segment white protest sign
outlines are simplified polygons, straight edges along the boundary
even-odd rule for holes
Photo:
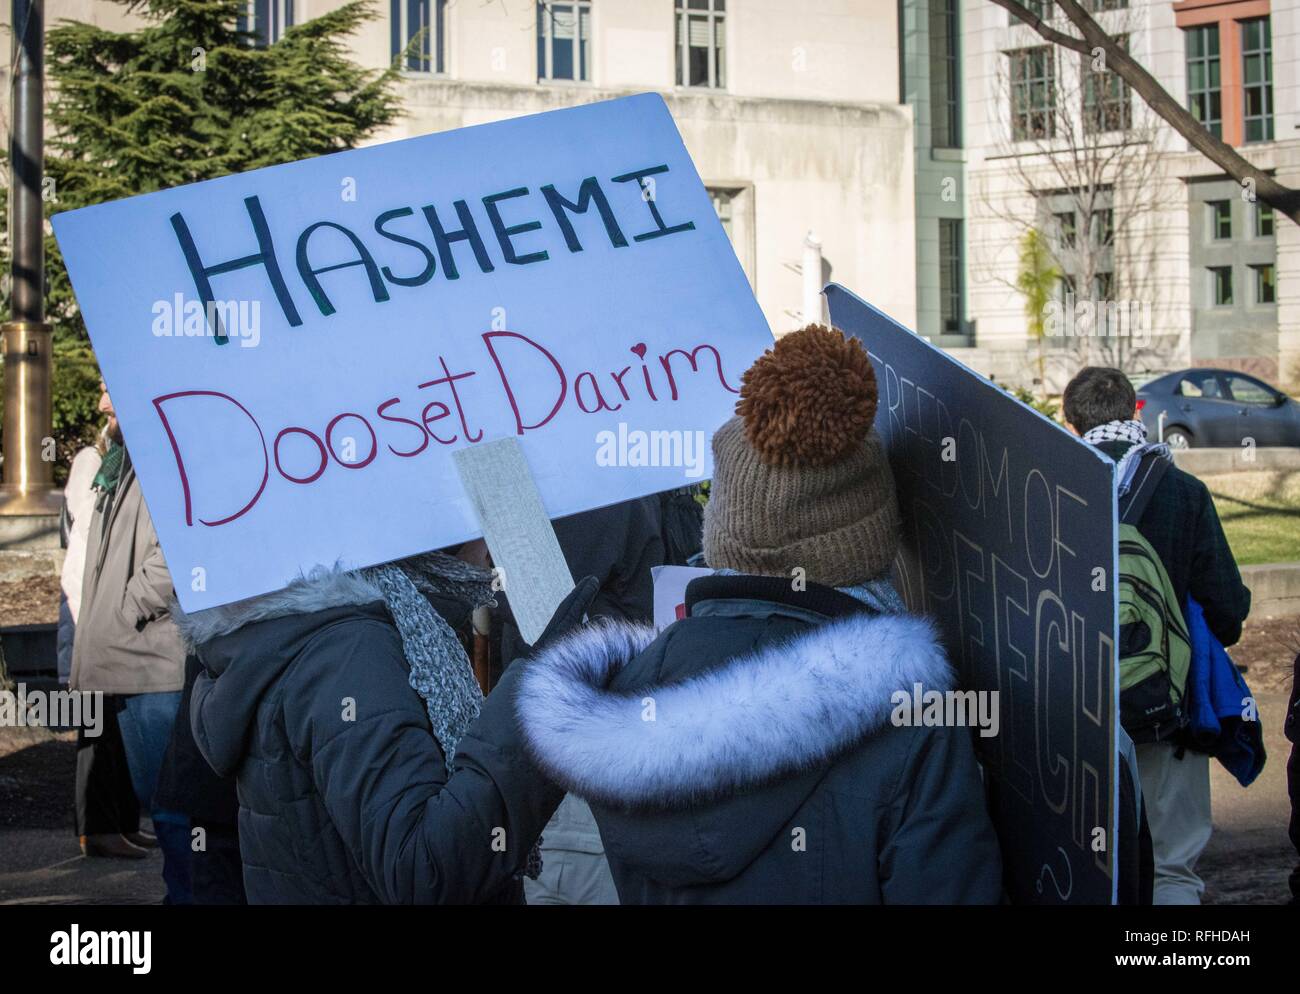
[[[685,604],[686,588],[691,581],[699,577],[712,575],[714,570],[707,568],[666,565],[652,568],[653,586],[653,625],[659,631],[685,617]]]
[[[707,478],[712,469],[706,437],[732,413],[742,373],[771,341],[769,330],[663,100],[643,95],[330,155],[57,215],[54,227],[184,609],[197,610],[272,590],[318,563],[359,567],[474,538],[482,533],[450,457],[458,447],[516,436],[552,519]]]
[[[510,609],[524,641],[535,645],[562,601],[573,589],[574,581],[552,525],[547,516],[515,437],[506,438],[464,447],[455,452],[454,461],[464,487],[472,503],[493,560],[496,579],[509,598]],[[511,584],[510,577],[519,577],[520,583]]]

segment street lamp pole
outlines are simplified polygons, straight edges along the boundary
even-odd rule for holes
[[[0,516],[44,515],[58,512],[59,498],[53,484],[51,381],[51,326],[45,322],[43,271],[44,15],[43,0],[11,0],[11,28],[13,39],[13,74],[10,142],[9,231],[11,254],[11,319],[0,327],[4,374],[3,468],[0,474]]]

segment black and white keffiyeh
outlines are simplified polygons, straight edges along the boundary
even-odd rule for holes
[[[1168,460],[1173,457],[1166,443],[1149,443],[1147,429],[1140,420],[1131,419],[1113,421],[1093,428],[1081,435],[1084,441],[1094,445],[1115,441],[1125,442],[1129,447],[1119,460],[1116,472],[1116,484],[1117,496],[1123,497],[1131,488],[1139,463],[1146,454],[1153,452]]]
[[[1130,419],[1112,421],[1092,428],[1082,435],[1083,440],[1094,445],[1110,441],[1124,441],[1136,446],[1146,443],[1148,436],[1146,427],[1140,420]]]

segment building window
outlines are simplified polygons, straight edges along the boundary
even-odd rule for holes
[[[392,54],[395,59],[402,55],[404,69],[411,72],[434,73],[445,73],[445,16],[446,0],[391,0],[391,22]]]
[[[1114,213],[1112,207],[1093,211],[1091,217],[1090,236],[1094,245],[1098,247],[1109,247],[1114,239]]]
[[[1037,47],[1008,52],[1010,72],[1011,120],[1013,140],[1043,139],[1055,137],[1055,120],[1054,105],[1055,91],[1054,68],[1054,50],[1052,46]]]
[[[1093,291],[1095,301],[1109,301],[1113,298],[1114,286],[1114,274],[1110,271],[1101,271],[1094,276]]]
[[[1227,200],[1209,201],[1206,205],[1209,215],[1209,223],[1210,235],[1213,240],[1226,240],[1232,238],[1231,208],[1231,202]]]
[[[1065,271],[1060,277],[1056,285],[1056,298],[1064,308],[1072,309],[1077,298],[1077,287],[1074,275]]]
[[[1187,28],[1185,34],[1189,110],[1199,123],[1217,137],[1222,137],[1221,84],[1220,80],[1219,29],[1217,23]]]
[[[755,252],[755,223],[753,207],[753,189],[749,186],[707,186],[706,188],[716,215],[752,287],[756,287]]]
[[[676,0],[676,36],[677,58],[676,83],[680,86],[723,88],[725,84],[725,0]]]
[[[566,3],[541,2],[537,3],[537,53],[538,79],[545,80],[590,81],[591,0],[574,0]]]
[[[733,204],[735,193],[729,190],[713,189],[708,190],[716,214],[729,240],[734,241],[733,223],[734,219]]]
[[[1081,77],[1083,81],[1083,126],[1088,133],[1099,133],[1128,130],[1131,126],[1131,103],[1129,87],[1119,75],[1108,69],[1094,70],[1092,55],[1081,55]],[[1126,35],[1117,35],[1116,39],[1126,51],[1128,39]]]
[[[1273,264],[1262,264],[1251,266],[1254,276],[1254,299],[1256,304],[1274,304],[1276,300],[1274,269]]]
[[[1077,231],[1076,216],[1074,210],[1055,214],[1059,235],[1060,245],[1064,248],[1074,247],[1076,243]]]
[[[1210,267],[1209,271],[1211,276],[1213,305],[1217,307],[1229,307],[1233,305],[1233,284],[1231,267]]]
[[[1271,70],[1271,36],[1270,19],[1266,17],[1240,22],[1241,30],[1245,142],[1271,141],[1273,137]]]
[[[1128,0],[1088,0],[1087,6],[1090,12],[1095,13],[1112,10],[1125,9],[1128,7]]]
[[[248,0],[244,13],[237,18],[237,30],[256,36],[253,43],[261,47],[276,42],[282,37],[286,29],[294,25],[294,0]]]
[[[1256,202],[1254,213],[1254,230],[1257,238],[1274,237],[1274,218],[1273,211],[1270,205],[1260,202]]]
[[[939,219],[939,257],[940,313],[941,329],[944,334],[960,334],[962,330],[962,320],[964,309],[963,221],[959,219]]]
[[[1053,0],[1023,0],[1022,5],[1041,20],[1045,22],[1052,20],[1055,15]],[[1013,23],[1020,20],[1013,14],[1009,14],[1010,22]]]
[[[932,146],[940,148],[961,148],[960,90],[961,74],[959,47],[959,0],[931,0],[929,22],[931,106],[931,134]]]

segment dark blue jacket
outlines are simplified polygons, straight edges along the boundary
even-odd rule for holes
[[[524,673],[517,702],[523,734],[536,761],[555,781],[591,803],[622,903],[779,903],[950,904],[998,902],[1001,892],[1001,857],[987,810],[969,727],[898,727],[891,722],[895,691],[951,689],[952,673],[928,621],[903,615],[875,615],[849,595],[812,584],[799,593],[783,578],[715,576],[694,581],[687,589],[687,616],[656,636],[651,629],[623,624],[591,628],[539,654]]]
[[[1244,622],[1250,612],[1251,592],[1244,584],[1216,511],[1212,496],[1202,481],[1171,464],[1164,473],[1136,527],[1161,560],[1180,604],[1190,596],[1203,605],[1208,626],[1224,646],[1231,646],[1239,640]],[[1131,446],[1125,441],[1102,442],[1097,449],[1118,461]]]
[[[237,777],[238,827],[249,903],[464,903],[521,901],[520,875],[529,850],[562,797],[527,760],[518,741],[511,702],[520,667],[511,667],[485,702],[479,719],[458,743],[454,770],[448,770],[421,698],[411,687],[400,636],[376,588],[353,574],[331,573],[272,595],[177,619],[205,667],[194,688],[191,715],[196,744],[216,772]]]

